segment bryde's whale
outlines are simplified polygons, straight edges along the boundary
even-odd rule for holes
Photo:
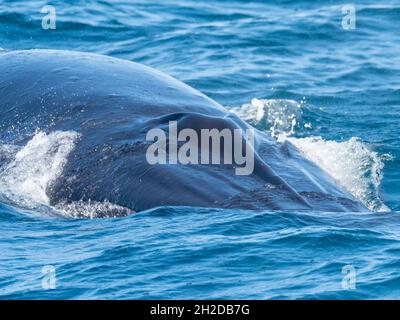
[[[254,143],[254,170],[248,175],[235,175],[237,163],[225,164],[189,164],[175,163],[153,164],[146,159],[146,152],[152,143],[145,138],[151,129],[167,130],[172,120],[181,129],[191,129],[198,133],[204,129],[238,129],[245,130],[251,127],[235,115],[198,91],[163,73],[137,63],[95,54],[68,51],[47,50],[7,51],[0,54],[0,142],[10,145],[25,145],[39,129],[47,133],[62,131],[76,132],[78,137],[62,168],[62,172],[45,187],[51,205],[81,201],[106,201],[136,211],[162,206],[188,206],[228,208],[286,210],[362,211],[367,209],[351,195],[336,184],[332,178],[303,156],[290,142],[278,143],[267,133],[255,130]]]

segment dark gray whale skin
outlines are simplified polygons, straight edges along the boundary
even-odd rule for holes
[[[146,142],[146,132],[155,127],[166,129],[170,120],[177,120],[179,128],[231,128],[249,128],[246,123],[200,92],[167,75],[148,67],[128,61],[89,53],[49,50],[7,51],[0,54],[0,140],[7,143],[25,144],[38,128],[49,133],[57,130],[78,132],[80,136],[75,148],[70,154],[62,175],[46,190],[52,204],[65,203],[76,201],[107,201],[138,211],[160,206],[186,206],[230,208],[283,210],[366,211],[365,207],[334,183],[333,179],[312,163],[304,158],[291,143],[277,143],[268,134],[256,131],[255,154],[255,172],[248,176],[236,176],[233,165],[149,165],[144,154],[151,142]]]

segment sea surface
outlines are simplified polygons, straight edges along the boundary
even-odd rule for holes
[[[87,218],[48,214],[48,209],[29,206],[29,187],[14,204],[0,199],[0,299],[7,299],[304,299],[396,299],[400,298],[400,51],[400,1],[351,1],[355,8],[355,23],[351,24],[346,16],[352,10],[347,1],[281,1],[210,0],[206,1],[90,0],[50,1],[56,10],[56,29],[42,29],[45,1],[0,1],[0,47],[5,50],[44,48],[76,50],[103,54],[138,62],[163,71],[198,89],[261,130],[267,131],[279,141],[287,139],[334,178],[339,185],[350,192],[372,211],[363,213],[295,212],[228,210],[185,207],[162,207],[120,218],[96,218],[96,205],[87,208]],[[15,185],[0,184],[0,196],[19,189],[21,181],[46,181],[45,171],[39,170],[34,177],[14,176]],[[0,145],[0,158],[13,153],[11,145]],[[35,154],[37,144],[32,143],[28,154]],[[33,184],[32,197],[38,198]],[[39,135],[33,141],[47,138]]]

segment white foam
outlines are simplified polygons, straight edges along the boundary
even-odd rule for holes
[[[371,210],[384,212],[390,210],[384,203],[380,196],[379,188],[383,175],[384,162],[385,156],[381,156],[370,148],[367,144],[354,137],[347,141],[340,142],[332,141],[327,141],[320,137],[296,138],[291,137],[286,138],[295,145],[304,155],[323,169],[333,177],[335,181],[358,199]]]
[[[272,137],[276,138],[279,143],[288,140],[292,143],[308,158],[329,174],[337,183],[353,195],[371,210],[378,211],[391,211],[381,199],[379,190],[383,175],[384,161],[390,159],[390,155],[380,155],[371,149],[369,145],[354,137],[347,141],[331,141],[318,137],[294,138],[295,129],[301,127],[308,129],[312,127],[310,123],[305,122],[303,118],[303,102],[299,103],[293,100],[277,99],[262,100],[258,99],[253,99],[250,104],[245,104],[238,108],[231,108],[230,110],[259,129],[270,131]]]
[[[92,201],[80,201],[68,203],[62,203],[55,206],[57,213],[61,214],[68,217],[75,218],[91,218],[91,219],[99,217],[117,217],[126,216],[133,213],[134,211],[125,207],[114,204],[106,200],[102,202]]]
[[[29,208],[33,208],[39,205],[49,205],[49,199],[46,193],[46,188],[60,176],[68,156],[75,146],[75,142],[79,136],[75,131],[56,131],[49,134],[39,131],[34,136],[29,142],[16,153],[13,160],[2,168],[0,175],[0,193],[12,201]]]
[[[14,145],[4,144],[5,145],[0,145],[0,171],[3,166],[11,161],[15,156],[19,149],[18,147]]]
[[[73,150],[76,142],[79,137],[79,133],[72,131],[57,131],[47,134],[39,130],[28,143],[23,147],[18,147],[14,145],[0,145],[0,197],[9,202],[25,209],[32,209],[54,215],[61,215],[67,217],[78,218],[113,217],[126,216],[134,211],[112,203],[106,200],[102,202],[90,201],[80,201],[68,203],[61,203],[54,206],[50,206],[50,201],[46,193],[47,188],[62,175],[63,169],[68,159],[68,157]]]

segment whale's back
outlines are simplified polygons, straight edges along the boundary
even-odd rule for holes
[[[137,211],[159,206],[174,205],[213,207],[229,207],[279,210],[284,209],[345,211],[367,210],[349,194],[334,183],[333,179],[299,153],[297,149],[288,142],[281,144],[274,141],[265,133],[256,131],[255,158],[255,172],[250,176],[237,176],[233,165],[186,165],[178,164],[150,165],[145,156],[149,143],[146,139],[147,132],[154,128],[166,129],[170,121],[176,121],[181,128],[192,128],[198,132],[202,129],[227,128],[231,130],[250,128],[247,124],[198,91],[163,73],[136,63],[98,55],[65,51],[34,50],[0,53],[0,141],[9,145],[25,146],[39,130],[50,134],[54,132],[75,132],[74,146],[67,155],[58,175],[45,186],[50,205],[67,204],[79,201],[107,201]]]

